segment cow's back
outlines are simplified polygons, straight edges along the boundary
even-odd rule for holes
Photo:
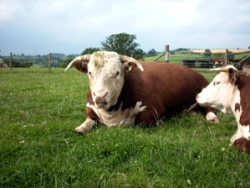
[[[202,89],[208,85],[208,81],[199,73],[185,66],[168,63],[156,62],[140,62],[145,70],[142,72],[136,68],[125,76],[125,83],[124,87],[130,99],[133,99],[132,104],[134,104],[138,101],[142,101],[142,104],[146,106],[146,110],[140,113],[136,118],[136,122],[139,123],[145,122],[146,123],[154,123],[155,119],[159,118],[163,116],[172,116],[188,108],[196,102],[195,97]]]

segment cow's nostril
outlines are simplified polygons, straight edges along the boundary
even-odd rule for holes
[[[100,92],[96,91],[98,92],[93,92],[93,96],[97,98],[103,98],[107,97],[108,93],[109,92]]]

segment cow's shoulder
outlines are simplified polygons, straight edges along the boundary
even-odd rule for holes
[[[242,113],[240,119],[240,124],[243,125],[250,125],[250,76],[239,73],[235,73],[236,78],[236,82],[235,84],[237,88],[240,92],[240,104],[242,111]]]

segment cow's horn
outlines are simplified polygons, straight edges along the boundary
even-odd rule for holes
[[[229,66],[223,67],[222,68],[210,69],[210,71],[223,72],[227,72],[230,70],[228,69],[233,69],[233,70],[238,72],[238,70],[234,67],[230,65]]]
[[[79,56],[75,58],[75,59],[70,62],[65,70],[65,72],[69,70],[71,68],[77,64],[79,64],[83,62],[88,62],[90,60],[91,56],[91,54],[87,54],[85,55]]]
[[[211,69],[208,71],[221,72],[227,72],[228,70],[229,69],[224,67],[222,68]]]
[[[129,62],[135,63],[140,70],[143,71],[145,70],[143,68],[142,65],[139,63],[140,62],[135,59],[134,58],[122,55],[120,55],[120,59],[122,63]]]

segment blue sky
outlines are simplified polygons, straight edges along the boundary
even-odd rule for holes
[[[166,44],[170,44],[170,50],[178,48],[203,49],[210,48],[214,49],[223,48],[234,48],[247,49],[250,45],[250,0],[244,0],[166,0],[71,0],[0,0],[0,55],[8,55],[9,53],[30,55],[54,53],[75,54],[79,54],[85,49],[89,47],[101,47],[101,42],[110,35],[125,32],[129,34],[135,34],[137,38],[136,41],[140,44],[140,48],[147,52],[153,48],[158,51],[163,51]]]

